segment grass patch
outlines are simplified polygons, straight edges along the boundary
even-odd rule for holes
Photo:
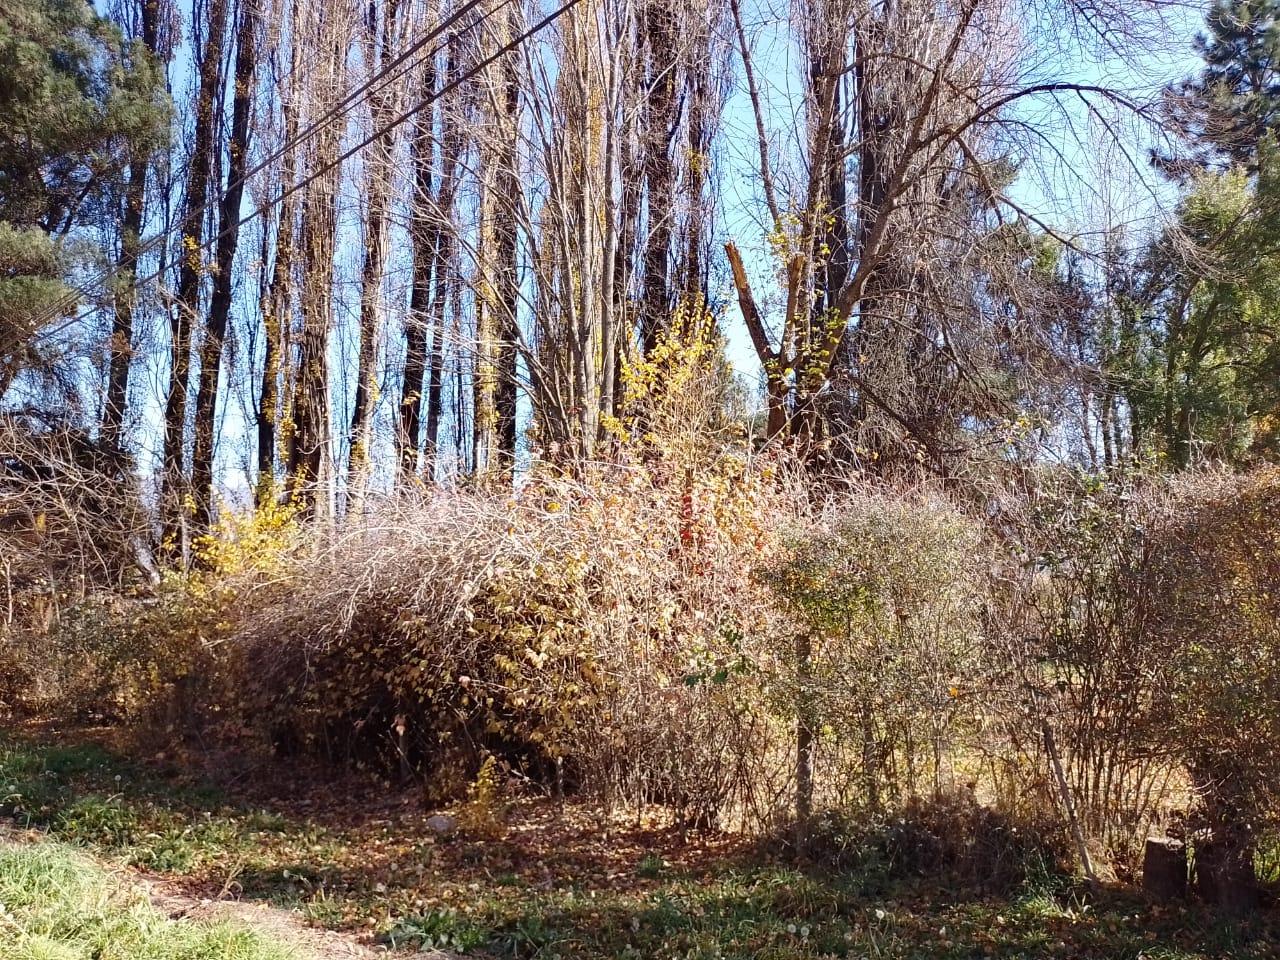
[[[148,960],[285,960],[294,954],[282,945],[270,943],[255,933],[232,924],[168,919],[155,910],[138,892],[127,889],[84,854],[48,840],[23,844],[0,844],[0,960],[133,960],[144,957]]]
[[[0,815],[13,819],[19,826],[42,829],[60,841],[105,853],[130,865],[165,874],[196,879],[208,885],[295,907],[314,891],[314,861],[318,853],[334,850],[334,840],[329,830],[276,813],[237,805],[210,784],[177,782],[94,744],[52,745],[14,740],[0,740]],[[306,850],[306,858],[295,864],[299,847]]]
[[[412,948],[420,950],[451,949],[465,953],[482,947],[489,943],[491,936],[488,931],[452,910],[441,910],[404,918],[396,922],[384,936],[384,940],[393,948]]]

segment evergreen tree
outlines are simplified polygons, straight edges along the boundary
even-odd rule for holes
[[[68,240],[86,240],[87,228],[101,221],[119,186],[130,157],[159,145],[165,119],[159,72],[143,45],[125,42],[116,26],[95,14],[86,0],[29,0],[0,9],[0,391],[25,367],[46,361],[32,341],[41,324],[65,314],[76,305],[67,295]]]
[[[1172,91],[1173,112],[1185,132],[1199,143],[1196,165],[1240,164],[1254,170],[1258,161],[1258,145],[1265,135],[1280,128],[1280,0],[1216,0],[1206,18],[1207,32],[1197,36],[1195,47],[1205,63],[1199,77],[1185,82]]]
[[[1145,261],[1144,297],[1134,304],[1137,342],[1123,380],[1142,446],[1179,468],[1207,459],[1235,462],[1275,458],[1280,437],[1280,181],[1268,171],[1275,168],[1268,139],[1263,141],[1259,176],[1250,179],[1239,166],[1226,174],[1202,173],[1180,205],[1176,223],[1150,246]]]

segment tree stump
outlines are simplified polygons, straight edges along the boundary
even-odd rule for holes
[[[1170,901],[1184,897],[1187,889],[1188,863],[1186,846],[1182,841],[1167,837],[1149,837],[1145,844],[1143,867],[1143,886],[1147,893],[1159,901]]]
[[[1252,847],[1231,837],[1216,835],[1195,844],[1195,871],[1197,891],[1202,899],[1229,915],[1242,915],[1256,910],[1260,904],[1260,894],[1252,860]]]

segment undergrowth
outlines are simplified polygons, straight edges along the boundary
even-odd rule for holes
[[[887,863],[883,854],[935,843],[940,824],[924,840],[901,823],[877,826],[878,854],[805,863],[713,835],[693,842],[649,819],[611,819],[595,808],[547,803],[512,803],[502,819],[439,839],[424,825],[428,809],[390,797],[383,806],[361,811],[362,799],[348,796],[340,812],[314,812],[313,797],[296,796],[297,807],[271,808],[116,757],[100,747],[11,741],[0,746],[0,778],[7,814],[88,850],[140,864],[206,891],[298,908],[312,923],[367,932],[389,946],[517,958],[775,958],[875,957],[896,960],[1051,957],[1118,960],[1270,960],[1280,945],[1280,918],[1266,913],[1249,924],[1223,923],[1193,905],[1159,908],[1119,891],[1092,892],[1068,875],[1030,867],[996,891],[966,866],[958,872],[941,860]],[[153,954],[127,951],[104,960]],[[211,957],[259,957],[232,952]]]

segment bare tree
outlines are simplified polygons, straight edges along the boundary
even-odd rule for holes
[[[378,360],[384,326],[382,293],[385,269],[389,202],[391,198],[395,144],[395,129],[392,124],[398,103],[398,87],[389,83],[376,85],[370,95],[370,114],[376,137],[364,159],[367,200],[365,223],[365,251],[361,284],[362,294],[358,332],[358,354],[355,391],[349,434],[350,454],[348,490],[353,502],[357,502],[365,487],[370,469],[373,410],[377,402],[379,374]],[[400,0],[386,0],[379,15],[379,4],[370,1],[365,17],[365,58],[370,76],[377,76],[392,58],[398,46],[401,14]]]
[[[476,472],[510,477],[514,468],[516,442],[516,328],[519,297],[516,221],[508,206],[520,188],[517,166],[520,94],[516,55],[509,53],[485,70],[482,82],[486,135],[481,138],[481,170],[476,305],[477,329],[475,362],[474,459]],[[495,8],[488,13],[482,50],[499,50],[511,41],[515,19],[509,9]]]
[[[134,320],[138,298],[137,267],[142,248],[141,240],[147,205],[147,182],[152,166],[152,156],[137,155],[130,159],[121,215],[121,242],[118,274],[113,285],[115,291],[111,338],[108,347],[107,392],[101,427],[104,438],[118,446],[122,442],[125,412],[128,401],[130,368],[133,356]],[[136,7],[139,38],[147,51],[160,63],[167,63],[171,55],[162,27],[162,0],[138,0]]]
[[[288,420],[291,378],[291,338],[294,295],[293,273],[296,253],[299,194],[293,193],[276,207],[274,230],[264,236],[263,269],[268,261],[265,245],[274,235],[275,254],[270,277],[259,306],[263,336],[263,360],[256,407],[258,499],[261,503],[275,497],[277,448],[281,420]],[[297,173],[300,79],[301,52],[298,35],[300,0],[291,0],[288,21],[292,32],[289,50],[290,67],[287,80],[275,79],[275,87],[280,106],[283,153],[279,168],[280,180],[292,182]]]
[[[258,58],[258,35],[262,24],[261,0],[241,0],[236,41],[231,129],[228,144],[227,184],[220,202],[212,291],[199,356],[194,415],[194,441],[192,457],[192,493],[195,506],[195,524],[198,529],[207,529],[212,525],[216,510],[216,492],[213,461],[215,450],[215,416],[222,357],[233,292],[234,269],[240,232],[241,210],[249,153],[250,124]]]
[[[170,318],[170,366],[165,406],[161,481],[164,492],[161,502],[165,540],[177,547],[183,535],[186,491],[185,456],[187,413],[191,366],[192,329],[201,312],[203,280],[209,271],[204,258],[205,210],[214,179],[217,119],[222,99],[222,66],[228,7],[227,0],[212,0],[207,12],[205,41],[201,49],[193,115],[192,153],[188,171],[181,230],[178,284]]]
[[[307,144],[305,167],[306,186],[301,209],[301,251],[303,278],[301,309],[302,324],[293,400],[288,465],[291,492],[311,512],[324,513],[332,509],[334,492],[332,429],[329,398],[332,386],[328,350],[329,335],[333,327],[333,285],[336,236],[341,129],[335,123],[323,123]],[[335,101],[344,81],[350,34],[348,18],[342,8],[323,12],[308,6],[299,33],[308,50],[314,51],[309,77],[308,106],[317,111],[318,104]]]
[[[797,5],[791,22],[805,68],[800,174],[792,180],[777,173],[781,150],[768,132],[758,73],[738,0],[730,2],[757,129],[759,168],[785,304],[776,328],[752,290],[746,264],[735,243],[725,246],[747,329],[766,375],[769,437],[790,437],[812,453],[826,450],[833,427],[849,437],[854,455],[889,462],[921,462],[945,476],[962,446],[963,426],[1017,413],[1021,380],[1045,340],[1036,326],[1044,299],[1020,291],[1038,279],[1025,265],[1037,235],[1058,236],[1013,195],[1012,145],[1036,149],[1042,132],[1017,112],[1026,102],[1071,97],[1138,108],[1120,93],[1097,85],[1037,80],[1016,27],[1024,11],[1001,0],[965,0],[957,5],[921,1],[884,4],[853,0],[818,0]]]

